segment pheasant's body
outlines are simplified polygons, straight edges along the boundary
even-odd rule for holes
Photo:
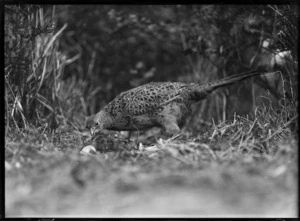
[[[163,126],[165,122],[169,120],[169,118],[175,118],[178,124],[182,124],[190,110],[190,106],[194,101],[191,89],[197,85],[191,84],[164,82],[156,82],[154,83],[149,83],[122,93],[118,96],[103,109],[106,113],[109,113],[114,120],[112,122],[106,129],[117,130],[136,130],[147,129],[156,126]]]
[[[123,131],[127,131],[147,129],[155,126],[162,127],[170,134],[174,134],[180,132],[180,128],[191,110],[191,105],[196,102],[205,99],[207,95],[216,89],[236,82],[256,75],[262,74],[258,72],[251,72],[243,74],[235,75],[216,82],[205,84],[170,82],[154,82],[143,85],[124,92],[119,95],[102,109],[99,113],[88,118],[86,126],[90,129],[92,134],[96,129],[103,129]]]

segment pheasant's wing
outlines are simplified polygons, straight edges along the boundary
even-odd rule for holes
[[[161,106],[171,102],[179,98],[187,85],[184,83],[158,82],[152,82],[154,83],[149,83],[130,90],[126,91],[122,93],[118,96],[110,103],[107,106],[109,112],[116,115],[119,113],[120,114],[141,115],[145,113],[150,112]]]

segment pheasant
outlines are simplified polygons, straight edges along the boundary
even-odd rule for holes
[[[96,114],[89,117],[86,122],[86,128],[89,129],[92,136],[103,129],[119,131],[130,131],[148,129],[154,127],[159,127],[164,128],[167,134],[173,135],[180,132],[180,128],[184,123],[185,119],[191,110],[191,105],[206,98],[209,94],[218,88],[226,86],[251,77],[263,74],[262,72],[255,71],[248,72],[231,76],[218,81],[204,84],[192,83],[170,82],[152,82],[121,93]]]

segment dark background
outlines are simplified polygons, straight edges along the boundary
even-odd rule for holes
[[[47,124],[47,128],[54,130],[61,125],[71,125],[82,130],[86,116],[94,114],[121,92],[148,82],[155,81],[207,82],[254,69],[266,71],[281,70],[281,75],[265,78],[258,78],[239,84],[218,91],[208,100],[196,105],[187,124],[189,129],[198,130],[201,124],[211,122],[212,117],[216,121],[230,119],[234,114],[254,116],[256,105],[272,105],[273,108],[280,107],[280,99],[288,97],[290,102],[295,102],[297,82],[296,71],[298,32],[297,28],[298,12],[296,5],[122,5],[5,5],[5,64],[6,120],[7,130],[25,127],[29,125],[39,126]],[[279,60],[278,52],[286,52]]]

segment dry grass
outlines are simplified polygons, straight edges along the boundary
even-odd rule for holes
[[[36,130],[22,132],[12,138],[7,137],[5,150],[6,186],[6,213],[8,217],[17,216],[44,217],[81,216],[85,217],[114,216],[180,216],[191,217],[195,216],[226,217],[295,217],[297,213],[297,153],[297,139],[290,129],[277,122],[270,126],[266,125],[268,113],[258,111],[254,122],[237,116],[233,122],[224,122],[209,128],[206,132],[195,137],[184,131],[180,136],[167,139],[159,139],[151,145],[132,145],[125,142],[116,149],[110,149],[116,146],[111,142],[95,142],[96,149],[104,147],[105,151],[89,155],[83,155],[79,153],[86,137],[71,127],[62,129],[55,134],[41,133]],[[119,143],[119,139],[108,136],[107,138]]]

